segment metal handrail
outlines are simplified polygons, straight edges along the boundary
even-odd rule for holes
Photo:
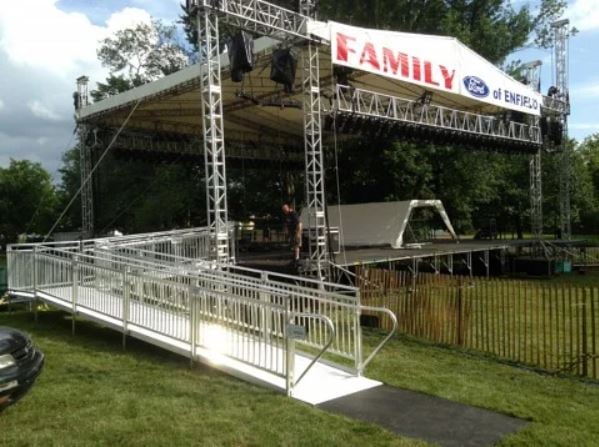
[[[360,305],[360,310],[363,310],[375,312],[387,313],[393,322],[393,326],[391,330],[387,336],[383,340],[370,354],[365,361],[362,362],[359,366],[359,370],[360,374],[379,352],[383,347],[393,336],[397,331],[398,327],[398,323],[396,315],[392,311],[387,308],[383,307],[377,307]]]
[[[322,357],[332,344],[334,340],[336,332],[334,325],[332,321],[329,317],[323,315],[311,313],[300,313],[294,315],[301,318],[312,318],[319,319],[323,320],[328,327],[329,331],[329,338],[327,342],[319,352],[312,360],[310,363],[304,370],[298,379],[294,382],[293,387],[297,386],[300,381],[304,378],[307,373],[313,366]]]

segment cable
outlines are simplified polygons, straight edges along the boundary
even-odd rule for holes
[[[34,219],[37,215],[39,212],[44,201],[44,197],[42,196],[24,231],[25,234],[27,234]],[[61,153],[63,153],[67,151],[72,142],[74,136],[77,130],[78,126],[76,126],[74,130],[71,134],[67,144],[66,145],[64,149]]]
[[[53,232],[66,213],[70,208],[82,191],[84,187],[90,180],[92,176],[116,141],[141,102],[141,98],[135,104],[133,108],[115,135],[110,143],[104,151],[85,179],[81,183],[81,185],[54,224],[45,236],[42,242],[46,242],[48,238]]]
[[[343,225],[341,209],[340,190],[339,166],[338,159],[338,148],[337,131],[336,118],[336,114],[334,111],[333,116],[333,128],[334,148],[335,170],[336,183],[337,193],[337,201],[339,224],[339,240],[342,253],[344,261],[344,265],[348,265],[347,259],[344,240],[343,231]]]
[[[160,180],[160,176],[156,176],[145,189],[136,197],[127,204],[121,210],[100,232],[100,236],[110,227],[126,212],[137,202]],[[181,152],[176,159],[172,160],[170,163],[166,164],[166,167],[170,167],[179,161],[184,154]]]

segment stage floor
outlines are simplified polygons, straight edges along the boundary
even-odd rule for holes
[[[451,241],[438,241],[411,248],[394,249],[389,246],[355,248],[347,247],[345,251],[334,255],[334,262],[341,266],[351,266],[359,264],[365,265],[386,262],[406,261],[416,258],[430,258],[436,256],[456,255],[506,249],[519,246],[529,246],[534,241],[528,240],[465,240],[458,243]],[[291,251],[275,250],[268,252],[241,252],[237,258],[240,265],[268,270],[281,271],[287,271],[291,266]]]

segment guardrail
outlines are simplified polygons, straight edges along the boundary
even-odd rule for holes
[[[161,337],[189,344],[192,355],[200,347],[285,378],[290,393],[308,370],[326,354],[350,360],[354,366],[349,368],[333,361],[335,366],[359,374],[395,331],[395,328],[363,363],[360,320],[361,310],[359,290],[355,287],[241,267],[231,264],[218,264],[197,255],[206,231],[199,228],[195,233],[185,230],[146,237],[138,235],[129,237],[40,244],[21,244],[8,246],[9,293],[30,297],[56,300],[75,314],[84,308],[98,316],[118,321],[125,335],[130,327],[140,328]],[[311,358],[311,362],[295,381],[292,361],[295,355],[296,346],[299,354]],[[289,338],[288,327],[300,328],[303,336]],[[191,242],[187,245],[181,243],[187,236]]]

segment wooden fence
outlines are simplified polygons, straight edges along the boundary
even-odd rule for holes
[[[409,272],[392,272],[380,269],[365,269],[359,272],[363,304],[385,306],[392,310],[398,318],[401,332],[437,343],[457,346],[492,354],[500,358],[544,369],[598,379],[599,315],[599,287],[582,287],[536,281],[455,277],[443,275],[420,274],[415,282]],[[380,327],[389,329],[391,324],[387,317],[377,321]]]

